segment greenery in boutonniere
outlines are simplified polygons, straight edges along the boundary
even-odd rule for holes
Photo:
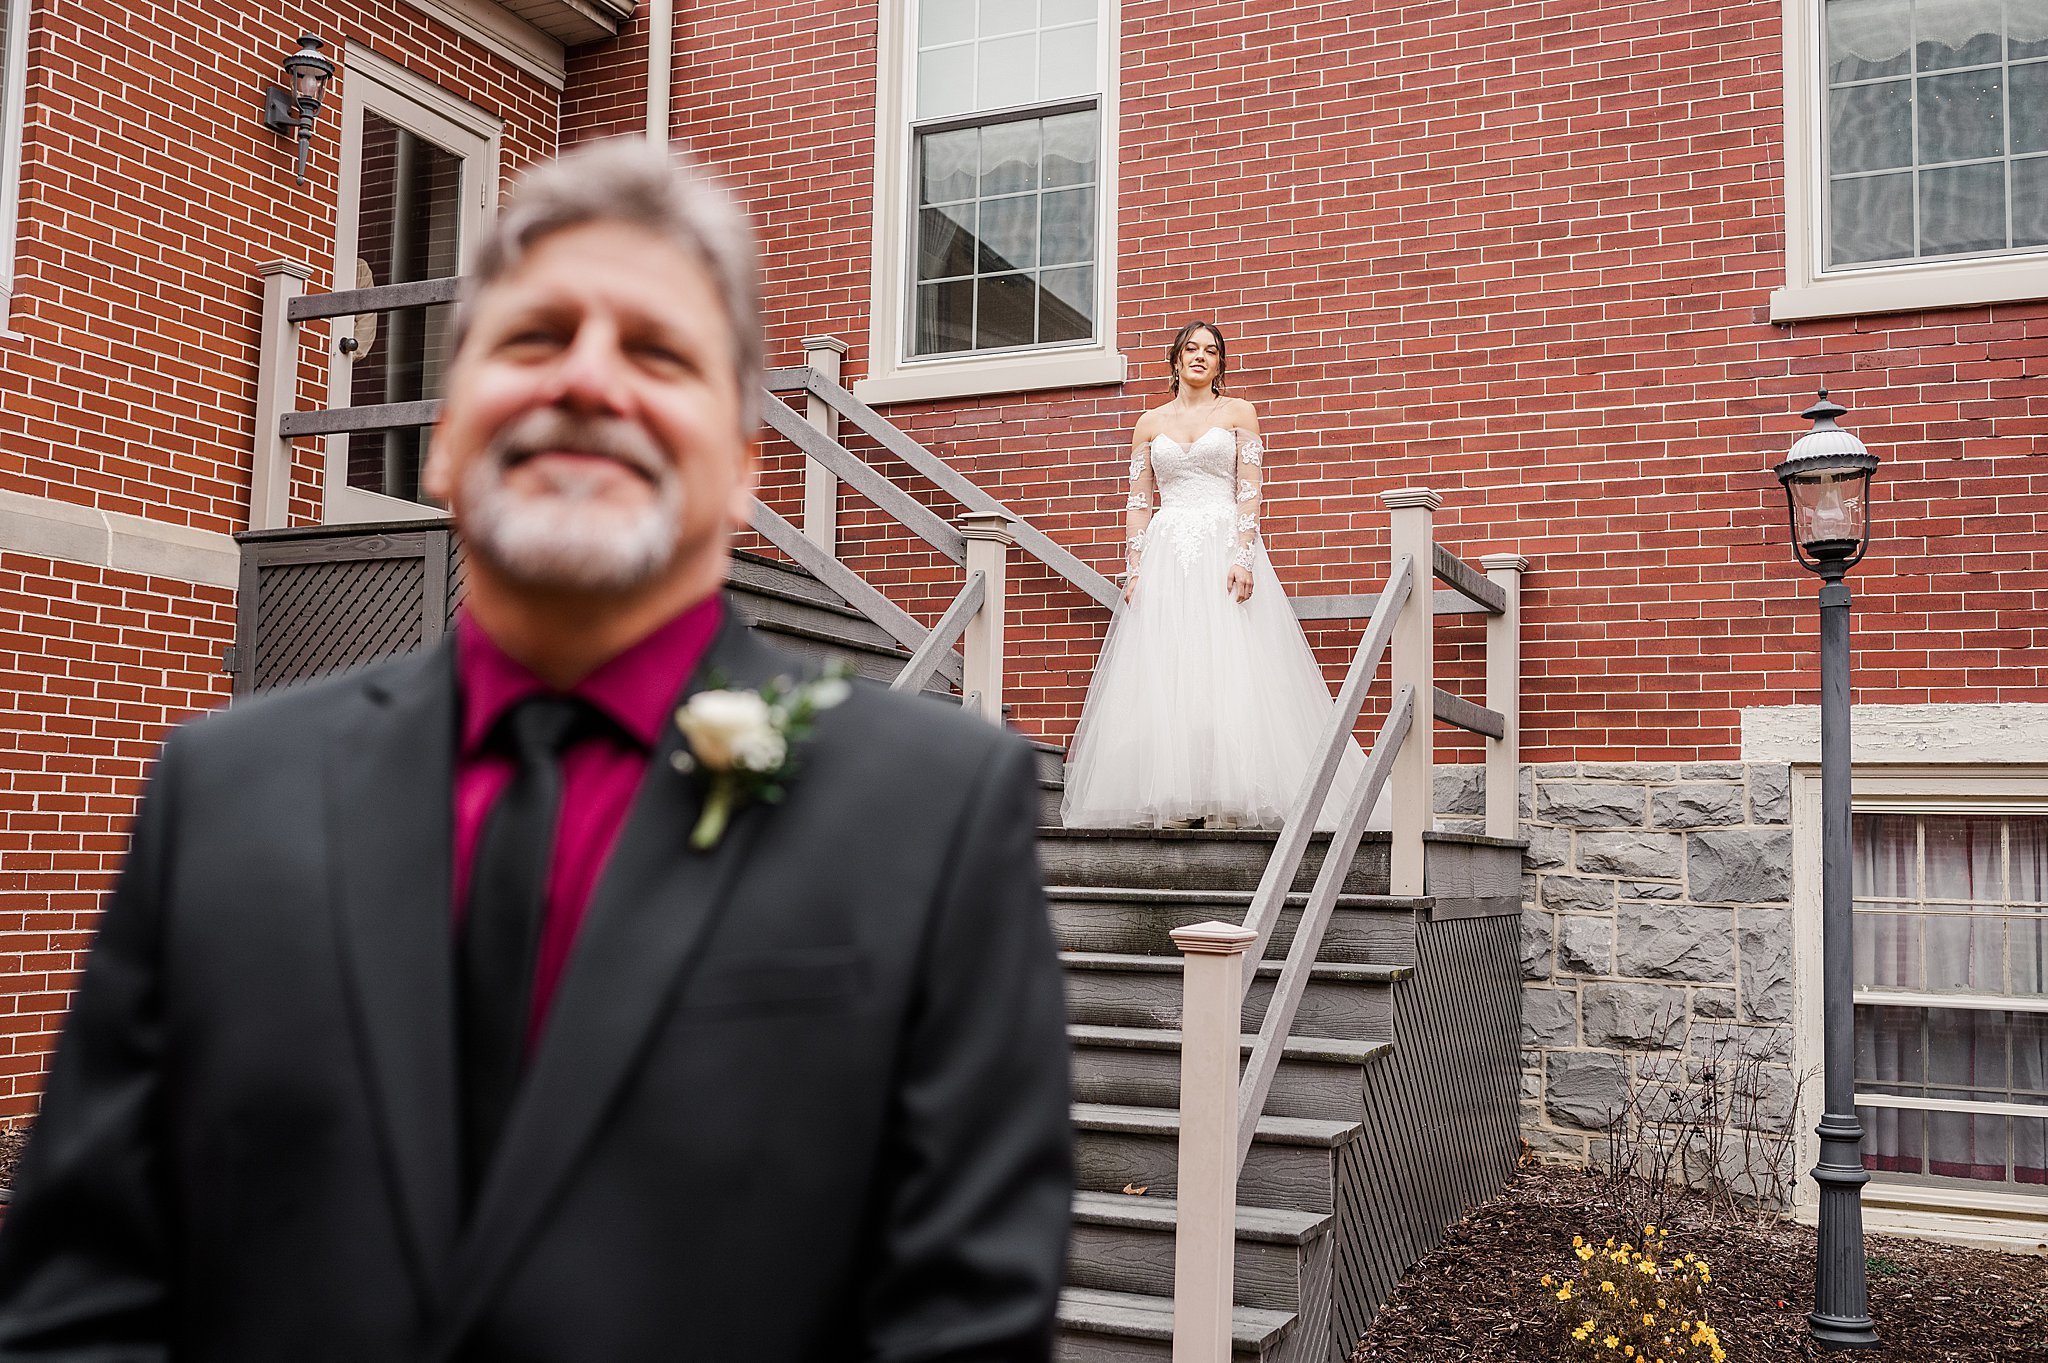
[[[779,803],[796,768],[795,749],[810,733],[818,714],[843,702],[850,694],[851,667],[835,661],[815,680],[801,683],[779,677],[756,690],[719,687],[695,693],[674,716],[688,748],[676,754],[676,767],[685,773],[701,767],[709,777],[702,813],[689,839],[695,850],[710,850],[720,841],[733,813],[747,802]]]

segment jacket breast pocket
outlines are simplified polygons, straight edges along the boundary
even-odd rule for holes
[[[859,948],[850,945],[797,948],[774,952],[730,955],[708,960],[701,971],[685,984],[679,1004],[684,1012],[725,1016],[819,1012],[842,1008],[860,996],[867,979],[867,960]]]

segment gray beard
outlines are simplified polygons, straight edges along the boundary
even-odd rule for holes
[[[655,478],[654,500],[639,509],[617,508],[599,500],[599,482],[577,477],[573,471],[553,476],[545,493],[514,493],[505,482],[510,449],[499,449],[474,462],[464,476],[462,530],[466,544],[502,574],[523,586],[540,589],[609,594],[633,591],[653,581],[671,562],[680,537],[681,484],[666,463],[635,461]]]

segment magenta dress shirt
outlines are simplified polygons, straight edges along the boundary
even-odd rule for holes
[[[679,615],[584,678],[569,691],[602,712],[616,725],[577,740],[563,755],[561,809],[549,868],[545,915],[534,980],[527,1043],[534,1046],[600,876],[682,688],[719,629],[723,616],[722,599],[715,595]],[[551,688],[503,651],[465,613],[456,624],[456,667],[461,719],[454,779],[454,911],[458,926],[465,911],[472,864],[488,811],[515,771],[512,757],[485,745],[499,719],[520,700]]]

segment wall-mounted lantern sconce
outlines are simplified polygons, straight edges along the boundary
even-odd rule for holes
[[[287,87],[270,87],[265,94],[263,123],[281,136],[297,137],[296,181],[305,184],[312,131],[321,103],[325,87],[335,70],[334,63],[322,55],[324,42],[311,34],[299,38],[299,48],[281,62]]]

